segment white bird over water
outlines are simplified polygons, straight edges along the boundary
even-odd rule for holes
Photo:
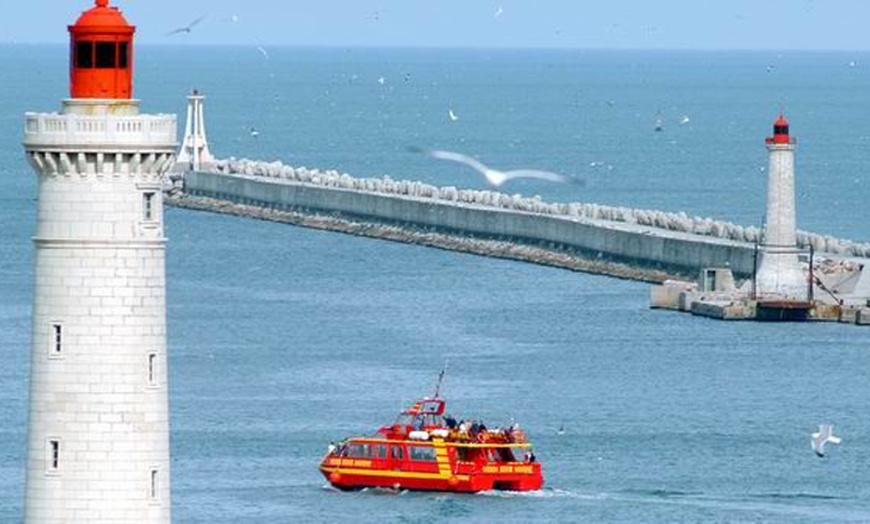
[[[448,110],[448,115],[451,121],[455,121],[454,122],[459,120],[459,116],[454,112],[452,108]]]
[[[171,36],[176,34],[185,33],[191,33],[193,28],[204,20],[208,15],[204,15],[196,19],[186,26],[178,28],[166,33],[166,36]]]
[[[825,453],[825,445],[828,443],[837,444],[841,444],[841,438],[833,435],[833,425],[829,424],[820,424],[818,432],[812,434],[811,447],[818,457],[823,457]]]
[[[257,48],[256,48],[263,56],[267,61],[269,59],[269,55],[265,48],[264,48],[261,46],[257,46]]]
[[[437,159],[455,162],[468,166],[482,174],[493,187],[498,187],[510,180],[521,178],[527,178],[544,180],[554,182],[563,182],[578,181],[561,174],[545,171],[530,169],[523,169],[504,171],[492,169],[476,159],[463,154],[449,151],[439,150],[424,151],[430,156]]]

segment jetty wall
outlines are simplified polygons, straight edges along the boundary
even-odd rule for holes
[[[422,231],[440,232],[485,240],[507,241],[575,254],[594,260],[603,260],[660,271],[665,275],[696,276],[700,268],[729,266],[736,275],[745,277],[752,273],[754,265],[754,246],[749,242],[687,233],[638,224],[588,218],[579,214],[556,214],[531,210],[507,209],[502,206],[362,189],[355,189],[276,177],[212,172],[194,172],[185,175],[183,194],[187,197],[212,199],[274,210],[322,214]]]

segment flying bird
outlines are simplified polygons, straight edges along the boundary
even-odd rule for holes
[[[463,154],[449,151],[439,150],[429,150],[424,153],[426,153],[433,158],[455,162],[468,166],[482,174],[487,180],[491,186],[498,187],[510,180],[521,178],[527,178],[544,180],[554,182],[583,182],[554,172],[529,169],[523,169],[504,171],[492,169],[476,159]],[[411,149],[415,151],[420,150]]]
[[[454,122],[459,120],[459,116],[454,113],[453,109],[449,109],[448,114],[449,117],[451,121],[455,121]]]
[[[833,425],[829,424],[820,424],[818,432],[812,434],[811,445],[813,450],[818,457],[823,457],[825,453],[825,445],[830,442],[830,443],[839,445],[841,442],[841,438],[833,435]]]
[[[176,34],[185,33],[191,33],[193,28],[204,20],[208,15],[203,15],[184,27],[178,28],[166,33],[166,36],[171,36]]]
[[[269,59],[269,55],[265,48],[264,48],[261,46],[257,46],[256,48],[263,56],[267,61]]]

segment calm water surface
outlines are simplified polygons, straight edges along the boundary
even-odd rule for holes
[[[810,522],[870,521],[869,331],[855,326],[725,323],[647,310],[648,285],[249,220],[169,209],[167,220],[174,516],[177,522],[378,522],[757,521]],[[870,57],[846,54],[558,52],[271,50],[268,62],[254,49],[193,49],[143,48],[138,59],[138,91],[147,112],[183,112],[185,92],[195,85],[206,92],[210,138],[217,155],[283,160],[291,164],[479,187],[479,180],[460,169],[406,153],[408,144],[473,152],[496,165],[532,165],[586,176],[591,184],[573,194],[538,184],[516,185],[507,190],[546,197],[681,211],[755,225],[762,219],[765,157],[763,139],[780,105],[786,108],[799,142],[799,222],[802,229],[870,241],[866,218],[869,123],[861,116],[870,101],[870,70],[845,64]],[[451,365],[444,389],[452,412],[498,425],[515,418],[530,431],[545,469],[546,487],[541,493],[458,495],[381,492],[341,493],[326,487],[315,466],[329,441],[374,430],[416,397],[430,393],[439,369],[448,357]],[[21,520],[26,429],[35,183],[19,147],[23,111],[55,109],[64,95],[66,52],[62,47],[0,47],[0,67],[9,73],[0,87],[0,205],[0,356],[0,522]],[[822,422],[833,422],[844,443],[820,460],[809,450],[809,434]],[[652,132],[657,112],[665,118],[665,132]],[[461,120],[446,117],[451,106]]]

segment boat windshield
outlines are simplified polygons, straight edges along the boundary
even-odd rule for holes
[[[412,426],[415,416],[415,415],[405,413],[401,413],[397,418],[395,422],[396,425],[408,426]]]
[[[421,429],[429,427],[444,427],[444,421],[441,415],[429,413],[414,414],[406,413],[402,413],[396,419],[395,424],[405,426],[410,426],[415,429]]]

